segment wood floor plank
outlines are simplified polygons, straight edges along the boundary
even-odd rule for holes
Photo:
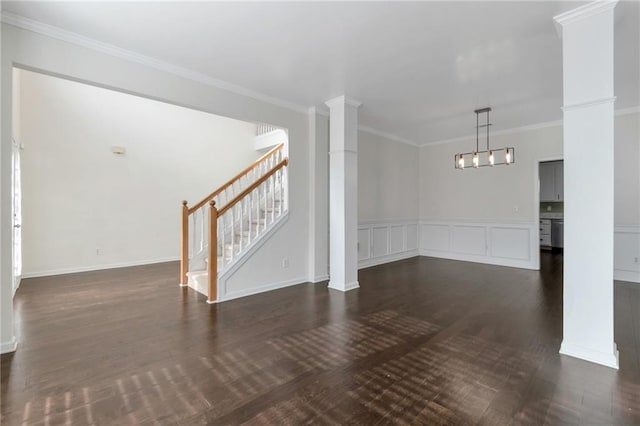
[[[615,283],[616,339],[620,352],[621,370],[617,371],[557,354],[562,338],[562,253],[541,253],[541,272],[421,257],[359,271],[360,289],[345,293],[326,289],[326,283],[301,285],[215,305],[207,305],[203,296],[175,285],[179,265],[170,263],[24,280],[15,298],[18,351],[1,357],[1,421],[3,425],[60,424],[120,425],[125,424],[363,424],[367,425],[414,424],[640,424],[640,286],[622,282]]]

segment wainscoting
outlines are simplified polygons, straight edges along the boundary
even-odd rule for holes
[[[418,246],[418,220],[414,221],[387,221],[365,222],[359,224],[358,231],[358,267],[362,268],[394,261],[419,255]]]
[[[522,223],[479,223],[457,222],[429,222],[420,222],[419,229],[420,255],[514,267],[530,269],[538,269],[538,260],[537,228],[535,224]]]
[[[614,278],[617,280],[628,281],[640,283],[640,226],[616,226],[614,236]]]

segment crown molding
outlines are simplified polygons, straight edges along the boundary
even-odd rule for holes
[[[616,7],[618,0],[597,0],[555,16],[553,18],[560,37],[562,36],[562,27],[582,20],[607,11],[612,10]]]
[[[402,138],[392,134],[388,133],[363,125],[359,125],[357,130],[378,136],[397,142],[413,146],[418,148],[418,144],[410,140]]]
[[[578,109],[587,108],[592,106],[596,106],[604,104],[615,103],[616,97],[610,97],[598,99],[590,101],[577,103],[566,105],[560,108],[565,112],[570,111]]]
[[[496,136],[514,134],[522,132],[554,127],[558,127],[563,125],[563,120],[557,120],[551,121],[507,129],[491,133],[492,136]],[[424,147],[458,142],[471,140],[475,140],[476,136],[475,134],[454,138],[429,142],[417,146]],[[614,111],[614,116],[622,116],[636,113],[640,114],[640,106],[619,109]]]
[[[528,131],[553,127],[561,126],[563,122],[562,120],[556,120],[554,121],[544,122],[536,124],[523,126],[497,131],[491,133],[492,137],[496,136],[513,134]],[[422,147],[452,143],[471,140],[476,140],[476,134],[473,134],[460,137],[430,142],[427,142],[421,145]]]
[[[634,106],[636,107],[632,107],[615,110],[614,113],[615,116],[620,116],[632,114],[636,113],[640,113],[640,106]]]
[[[331,99],[325,102],[325,106],[326,105],[330,108],[331,108],[338,105],[342,105],[342,104],[351,106],[357,108],[362,105],[362,102],[356,100],[352,98],[350,98],[344,95],[343,95]]]
[[[270,104],[297,112],[307,114],[308,107],[268,95],[231,83],[211,77],[205,74],[144,55],[106,43],[51,25],[47,24],[6,11],[0,11],[0,19],[3,23],[86,48],[121,59],[143,65],[190,80]]]

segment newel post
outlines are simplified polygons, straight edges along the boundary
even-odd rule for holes
[[[183,199],[182,206],[181,231],[181,244],[180,267],[180,286],[187,286],[188,259],[188,222],[189,210],[187,206],[187,201]]]
[[[215,205],[215,201],[210,201],[209,216],[208,214],[209,222],[209,228],[210,232],[209,239],[208,270],[208,298],[207,303],[211,304],[216,302],[217,298],[217,275],[218,271],[217,252],[217,245],[218,239],[217,228],[218,210]]]

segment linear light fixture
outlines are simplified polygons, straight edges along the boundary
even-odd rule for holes
[[[481,167],[492,167],[496,165],[509,165],[515,163],[515,151],[513,147],[509,147],[494,149],[490,148],[489,128],[491,124],[489,119],[490,107],[474,110],[476,117],[476,150],[472,152],[460,153],[454,155],[454,168],[462,170],[468,167],[478,168]],[[479,151],[479,133],[481,128],[486,128],[486,151]],[[486,123],[482,125],[479,124],[479,114],[486,114]]]

